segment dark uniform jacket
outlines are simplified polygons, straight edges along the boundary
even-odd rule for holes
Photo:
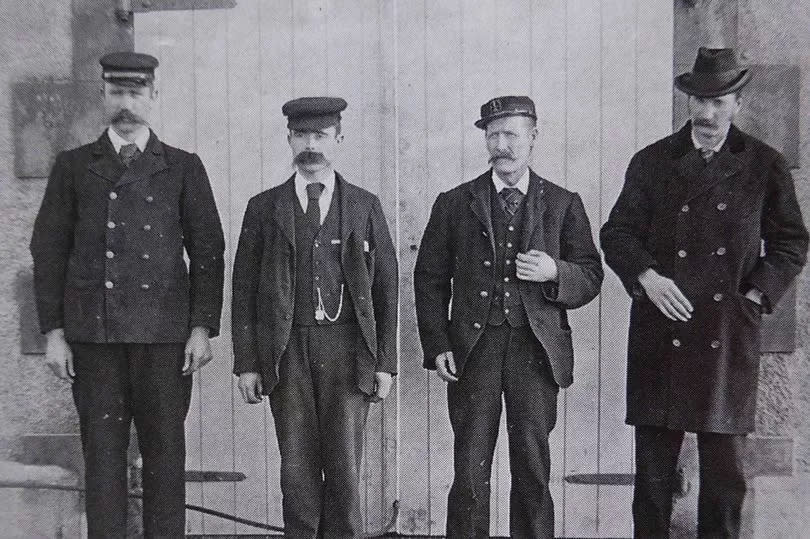
[[[792,178],[780,153],[732,126],[723,147],[706,166],[691,140],[691,126],[688,122],[680,131],[636,153],[629,166],[623,190],[600,235],[607,262],[633,297],[628,352],[627,423],[663,426],[679,430],[730,433],[745,433],[754,429],[759,360],[760,307],[743,296],[753,286],[764,292],[766,312],[777,302],[805,263],[808,237],[796,199]],[[670,322],[645,295],[636,278],[649,267],[672,279],[695,307],[689,322]]]
[[[224,274],[222,229],[209,181],[199,157],[164,144],[152,132],[143,154],[128,168],[121,162],[106,132],[97,141],[63,153],[57,156],[34,227],[31,245],[40,328],[44,332],[64,327],[68,342],[109,343],[175,343],[187,340],[191,326],[207,326],[214,337],[219,331]],[[190,260],[188,270],[184,258],[184,247]]]
[[[298,202],[293,178],[254,197],[248,202],[233,269],[232,330],[235,361],[233,373],[257,372],[262,375],[264,392],[268,395],[278,382],[279,362],[287,348],[292,330],[296,276],[295,206]],[[395,252],[379,199],[371,193],[346,181],[336,173],[336,193],[340,193],[339,200],[332,200],[332,204],[341,204],[341,264],[363,342],[358,348],[356,373],[358,388],[371,395],[374,389],[374,372],[396,373],[397,367],[396,338],[398,289],[398,267]]]
[[[446,351],[453,351],[457,369],[461,372],[470,352],[484,331],[493,299],[496,252],[491,212],[492,169],[477,178],[439,195],[434,204],[420,247],[414,273],[415,298],[419,331],[424,353],[424,368],[435,369],[435,356]],[[580,196],[541,178],[531,171],[524,216],[520,252],[536,249],[548,253],[558,264],[559,284],[519,281],[519,289],[531,328],[548,355],[555,380],[562,388],[573,382],[573,345],[566,310],[584,306],[598,294],[603,276],[601,258],[593,243],[591,228]],[[452,311],[448,317],[452,294]]]

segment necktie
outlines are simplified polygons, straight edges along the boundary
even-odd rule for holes
[[[704,148],[701,147],[699,150],[703,159],[707,163],[712,159],[716,152],[712,149]]]
[[[514,216],[524,196],[518,188],[506,187],[501,190],[500,195],[504,204],[504,208],[510,216]]]
[[[132,143],[131,144],[127,144],[121,147],[119,154],[124,164],[128,167],[141,155],[141,151],[139,149],[136,144]]]
[[[306,212],[307,221],[313,228],[317,229],[321,227],[320,216],[320,212],[319,199],[325,187],[323,183],[317,182],[312,183],[308,183],[306,187],[308,198],[308,202]]]

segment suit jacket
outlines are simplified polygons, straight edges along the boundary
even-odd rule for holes
[[[232,322],[235,363],[234,373],[261,372],[265,392],[269,394],[278,382],[279,362],[289,343],[293,322],[296,270],[294,204],[298,204],[293,176],[286,182],[253,197],[247,206],[234,264]],[[371,395],[374,389],[374,372],[397,372],[396,336],[398,293],[398,267],[395,252],[379,199],[375,195],[348,182],[336,174],[341,199],[331,201],[341,205],[341,263],[363,342],[358,346],[357,371],[358,388]]]
[[[723,147],[706,166],[691,140],[689,122],[679,132],[658,141],[636,154],[628,167],[624,187],[600,234],[607,264],[615,271],[633,298],[628,351],[627,422],[634,424],[666,426],[678,430],[741,433],[753,430],[758,382],[760,306],[743,296],[753,286],[764,292],[766,312],[777,302],[805,262],[808,239],[790,174],[780,153],[732,126]],[[674,322],[665,317],[645,295],[637,277],[649,267],[674,281],[695,308],[689,322]]]
[[[439,195],[434,204],[420,247],[414,273],[417,318],[424,354],[424,368],[434,369],[436,355],[453,350],[457,368],[462,372],[467,357],[484,330],[493,297],[495,248],[491,211],[492,169],[477,178]],[[547,252],[557,263],[559,278],[556,284],[519,281],[519,289],[531,328],[548,355],[556,382],[564,388],[573,382],[573,346],[566,311],[586,304],[598,294],[603,276],[601,258],[593,243],[590,224],[579,196],[539,177],[532,170],[527,196],[520,252],[536,249]],[[452,296],[452,311],[447,318]]]
[[[30,246],[34,261],[35,288],[41,331],[64,327],[68,341],[100,343],[142,343],[185,342],[192,326],[207,326],[214,337],[219,331],[224,275],[224,238],[213,194],[204,168],[198,156],[166,145],[152,132],[143,155],[128,168],[121,162],[105,132],[97,141],[57,155],[36,220]],[[184,259],[184,248],[191,262],[187,269]]]

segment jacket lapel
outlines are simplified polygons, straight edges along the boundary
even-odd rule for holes
[[[93,159],[88,165],[88,169],[96,175],[115,184],[126,170],[125,166],[116,154],[113,146],[105,130],[92,146],[91,151]]]
[[[491,196],[490,192],[492,181],[491,177],[492,169],[472,181],[470,191],[472,199],[470,205],[471,210],[485,229],[491,245],[492,255],[494,258],[495,250],[495,241],[492,221],[491,208]]]
[[[295,173],[283,184],[281,195],[276,199],[272,214],[273,218],[277,225],[289,242],[295,253],[295,205],[297,202],[297,197],[295,189]]]
[[[165,159],[164,148],[162,142],[157,137],[154,132],[150,131],[150,137],[142,156],[133,162],[131,166],[122,174],[116,185],[119,186],[129,184],[152,176],[169,168]]]
[[[530,170],[530,178],[524,217],[524,223],[521,241],[521,252],[527,252],[530,247],[540,250],[545,250],[545,244],[543,230],[543,218],[545,210],[544,182],[542,178]]]
[[[742,171],[745,145],[740,131],[733,124],[729,131],[725,144],[707,166],[699,152],[695,150],[691,138],[691,123],[688,122],[676,136],[673,152],[673,156],[676,160],[676,172],[686,184],[685,189],[686,195],[681,203],[687,203],[708,191],[720,182]]]

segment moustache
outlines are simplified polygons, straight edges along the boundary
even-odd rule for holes
[[[112,117],[111,122],[116,123],[123,122],[141,124],[145,124],[144,120],[139,116],[127,109],[121,109]]]
[[[293,161],[294,165],[298,165],[317,164],[326,163],[327,161],[325,157],[322,153],[318,152],[308,151],[303,151],[296,155]]]
[[[716,127],[712,121],[708,120],[704,120],[698,119],[693,122],[697,126],[703,127],[714,128]]]
[[[491,164],[498,159],[504,158],[505,159],[514,160],[514,156],[512,154],[508,153],[499,153],[491,156],[488,161]]]

